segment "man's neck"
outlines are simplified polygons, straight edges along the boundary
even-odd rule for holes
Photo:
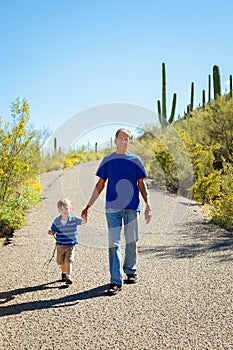
[[[122,149],[124,150],[118,149],[116,149],[116,154],[128,154],[129,153],[128,149]]]
[[[127,154],[128,154],[128,152],[124,152],[116,151],[116,154],[122,154],[120,155]]]

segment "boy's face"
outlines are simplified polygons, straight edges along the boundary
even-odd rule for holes
[[[63,205],[62,207],[58,209],[58,210],[62,217],[62,219],[67,219],[69,217],[71,209],[71,207],[67,205]]]

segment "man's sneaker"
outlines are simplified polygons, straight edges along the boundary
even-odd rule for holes
[[[121,292],[122,286],[121,284],[120,284],[110,284],[110,286],[107,292],[108,295],[111,296],[116,295],[120,290]]]
[[[72,282],[71,278],[66,278],[65,284],[66,282],[67,285],[71,285],[72,283]]]
[[[63,273],[62,271],[61,277],[61,281],[65,282],[66,280],[66,273]]]
[[[127,274],[127,280],[125,282],[128,284],[135,284],[137,281],[137,274]]]

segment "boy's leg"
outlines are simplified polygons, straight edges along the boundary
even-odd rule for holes
[[[74,260],[74,252],[75,246],[68,246],[67,249],[65,257],[65,262],[66,280],[66,284],[72,284],[71,273],[72,275],[72,263]]]
[[[64,247],[60,245],[57,245],[57,262],[60,267],[62,274],[61,278],[63,282],[65,280],[66,272],[65,256],[64,253]]]
[[[60,265],[60,266],[62,273],[66,273],[66,262],[65,262]]]
[[[61,275],[61,279],[62,281],[66,281],[66,271],[65,273],[66,269],[66,264],[64,263],[60,265],[61,270],[62,274]]]
[[[72,270],[72,262],[68,261],[66,261],[64,265],[65,265],[65,270],[67,276],[68,274],[71,278]]]

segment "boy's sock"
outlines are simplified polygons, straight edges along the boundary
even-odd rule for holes
[[[71,279],[71,275],[70,274],[66,274],[66,278],[67,278]]]

